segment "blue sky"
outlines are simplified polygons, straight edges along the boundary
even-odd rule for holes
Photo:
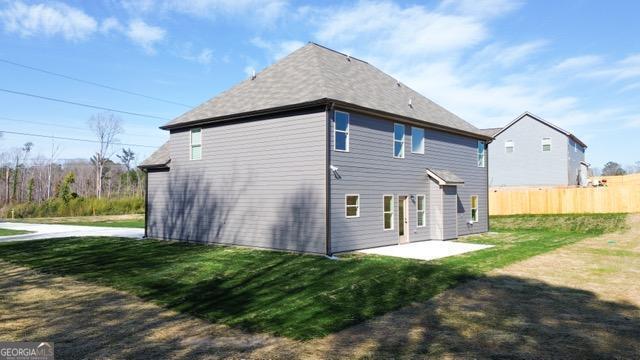
[[[125,0],[42,2],[0,0],[0,59],[31,66],[188,105],[199,104],[273,62],[310,40],[367,60],[480,128],[502,126],[524,111],[530,111],[576,134],[589,145],[586,158],[598,168],[610,159],[628,165],[640,160],[640,45],[639,1],[582,1],[452,0],[417,2],[393,1],[306,2],[282,0],[157,0]],[[189,108],[125,94],[40,73],[0,62],[0,88],[152,115],[171,120]],[[94,110],[0,92],[0,130],[92,139],[86,123]],[[126,132],[118,138],[123,142],[158,147],[168,136],[157,128],[166,121],[121,114]],[[48,154],[51,140],[5,133],[0,142],[2,152],[32,140],[35,144],[34,154]],[[87,158],[93,151],[93,144],[59,140],[61,158]],[[141,159],[151,152],[151,148],[133,147]]]

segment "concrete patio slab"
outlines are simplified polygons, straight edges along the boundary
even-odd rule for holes
[[[18,241],[35,240],[53,238],[88,236],[110,236],[119,237],[142,238],[144,234],[144,229],[132,228],[104,227],[85,226],[73,225],[43,224],[7,222],[0,222],[0,228],[16,230],[23,230],[30,231],[33,233],[19,235],[5,236],[0,237],[0,242]]]
[[[451,241],[424,241],[413,243],[380,247],[361,250],[357,252],[362,253],[422,260],[433,260],[455,255],[457,255],[493,247],[493,245],[489,245],[466,243]]]

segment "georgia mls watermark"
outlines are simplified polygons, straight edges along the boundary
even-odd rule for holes
[[[0,342],[0,360],[54,360],[54,344],[50,342]]]

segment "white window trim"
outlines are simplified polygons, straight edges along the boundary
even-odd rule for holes
[[[504,145],[505,149],[505,153],[513,153],[515,150],[515,145],[513,141],[514,140],[506,140]],[[508,148],[511,148],[511,152],[507,151]]]
[[[202,160],[203,154],[202,149],[203,151],[203,133],[202,128],[193,128],[195,129],[190,129],[189,134],[190,143],[189,152],[189,157],[190,161],[197,161]],[[195,131],[198,130],[200,134],[200,144],[196,145],[193,144],[193,132]],[[193,156],[193,150],[194,146],[199,146],[200,148],[200,158],[198,159],[194,159]]]
[[[360,217],[360,194],[345,194],[344,204],[345,208],[345,218],[356,218]],[[349,197],[350,196],[356,196],[357,198],[357,202],[355,206],[357,211],[356,215],[352,216],[349,216],[347,212],[347,208],[349,207],[353,207],[355,205],[347,205],[347,197]]]
[[[404,124],[398,123],[394,123],[393,134],[393,144],[392,149],[393,157],[399,159],[404,159],[405,157],[405,135],[406,129]],[[395,135],[395,129],[397,125],[402,126],[403,131],[402,134],[402,140],[396,140]],[[400,156],[396,156],[395,153],[395,143],[401,141],[402,143],[401,152]]]
[[[486,142],[482,140],[478,140],[478,143],[476,149],[477,155],[476,153],[477,167],[485,168],[486,166]],[[482,162],[481,165],[479,161],[480,151],[480,144],[482,144]]]
[[[423,128],[412,126],[411,129],[411,153],[420,154],[424,154],[425,152],[425,136],[424,138],[425,131]],[[417,129],[422,131],[422,143],[421,150],[416,152],[414,152],[413,147],[414,133],[414,129]]]
[[[383,227],[383,231],[393,231],[395,227],[395,196],[391,194],[385,194],[382,196],[383,210],[383,222],[382,220]],[[384,204],[385,198],[386,197],[391,197],[391,205],[389,213],[385,211],[384,208],[385,202]],[[392,214],[391,215],[391,227],[387,229],[386,227],[385,229],[385,215],[388,213]]]
[[[426,195],[424,194],[417,194],[416,197],[416,227],[420,228],[425,227],[426,227]],[[423,197],[423,210],[422,219],[423,225],[419,225],[418,226],[420,217],[419,212],[418,205],[420,196],[421,197]]]
[[[345,112],[336,110],[335,112],[334,110],[334,118],[333,127],[334,125],[333,137],[334,151],[343,152],[349,152],[350,148],[350,113]],[[337,113],[344,114],[347,116],[347,126],[346,131],[340,130],[338,130],[336,125],[337,123],[335,114],[336,115]],[[337,149],[336,144],[336,134],[337,132],[344,133],[346,134],[345,147],[345,149]]]
[[[473,223],[477,223],[479,220],[479,196],[477,195],[472,195],[470,198],[470,213],[471,217],[470,221]],[[473,200],[471,200],[475,197],[476,199],[476,209],[475,207],[476,213],[476,219],[473,218]]]
[[[552,139],[549,137],[543,137],[541,140],[541,151],[544,152],[551,152],[553,147],[552,144]],[[548,151],[544,150],[545,142],[545,140],[548,140],[549,149]]]

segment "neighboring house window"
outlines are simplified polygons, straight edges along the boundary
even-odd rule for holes
[[[202,156],[202,129],[192,129],[190,133],[190,160],[200,160]]]
[[[505,141],[505,152],[508,153],[513,153],[514,151],[514,144],[512,140],[509,140]]]
[[[394,195],[383,195],[383,214],[384,230],[389,230],[393,229],[394,225]]]
[[[334,128],[334,150],[338,151],[342,151],[349,152],[349,136],[350,116],[348,113],[337,111],[335,111],[334,114],[335,123]]]
[[[413,153],[424,154],[424,129],[415,127],[412,127],[411,137],[412,143],[412,147],[411,152]]]
[[[578,152],[578,146],[576,142],[573,143],[574,147],[574,152]]]
[[[473,195],[472,197],[471,195],[471,221],[474,222],[478,222],[478,215],[479,217],[478,210],[478,197],[477,195]]]
[[[350,194],[345,196],[345,216],[348,218],[352,218],[359,217],[359,195],[357,194]]]
[[[394,126],[394,158],[404,158],[404,146],[405,128],[403,124],[399,124],[395,123]]]
[[[417,202],[416,206],[417,214],[417,227],[424,227],[426,223],[426,210],[425,212],[426,204],[426,196],[424,195],[417,195]]]
[[[541,141],[542,147],[542,151],[545,152],[550,152],[551,150],[551,138],[547,138],[549,137],[545,138],[542,138],[542,143]]]
[[[486,162],[485,155],[485,141],[479,140],[477,146],[477,166],[480,167],[485,167]]]

